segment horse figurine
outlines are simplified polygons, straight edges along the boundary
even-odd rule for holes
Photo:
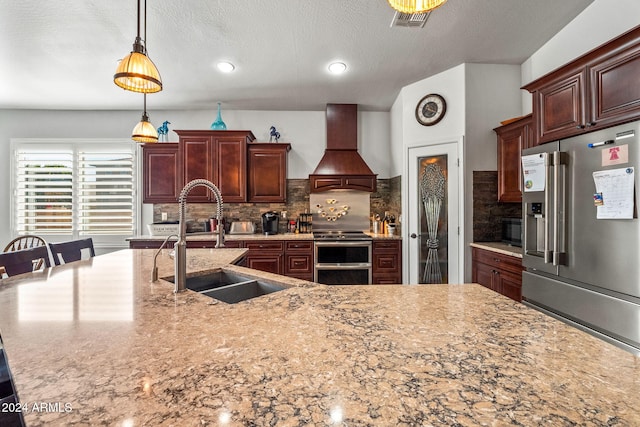
[[[273,125],[270,128],[270,138],[269,142],[273,142],[272,141],[275,137],[275,142],[277,143],[280,137],[280,134]]]
[[[162,136],[161,140],[164,141],[167,139],[168,132],[169,130],[167,125],[172,123],[168,122],[170,121],[164,121],[161,127],[157,128],[157,131],[160,136]]]

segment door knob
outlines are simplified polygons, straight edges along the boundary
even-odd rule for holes
[[[414,239],[417,238],[417,234],[415,233],[411,233],[410,237]]]

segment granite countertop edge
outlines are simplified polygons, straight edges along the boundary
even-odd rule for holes
[[[250,240],[314,240],[313,233],[303,233],[299,234],[293,233],[287,233],[272,235],[267,235],[255,233],[253,234],[225,234],[225,241]],[[186,236],[187,240],[210,240],[214,241],[218,238],[216,233],[198,232],[196,233],[188,233]],[[164,241],[168,236],[138,235],[137,236],[129,237],[124,240],[128,241],[148,241],[153,240]],[[364,232],[374,240],[402,240],[402,237],[397,235],[391,235],[377,234],[369,232]],[[173,237],[169,241],[174,241],[178,239]]]
[[[510,256],[522,259],[522,248],[514,246],[501,242],[472,242],[470,246]]]

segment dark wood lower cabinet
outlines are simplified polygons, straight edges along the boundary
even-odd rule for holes
[[[285,270],[284,275],[310,281],[313,281],[314,265],[313,241],[287,241],[285,249]]]
[[[164,240],[152,239],[148,240],[133,240],[129,242],[129,249],[158,249]],[[187,248],[214,248],[216,244],[215,237],[211,240],[187,240]],[[173,248],[175,241],[170,241],[165,244],[164,248]],[[231,246],[224,244],[228,247],[238,247],[236,246]]]
[[[472,247],[472,281],[519,302],[522,300],[522,260],[519,258],[484,249]]]
[[[402,263],[401,240],[374,240],[372,246],[372,265],[373,269],[372,274],[373,284],[402,284]]]
[[[249,250],[242,261],[242,265],[254,269],[306,280],[312,281],[314,273],[314,244],[312,240],[270,240],[266,239],[254,240],[234,240],[225,241],[225,248],[245,248]],[[372,242],[372,274],[373,284],[402,284],[402,265],[401,240],[380,239]],[[131,249],[156,249],[160,247],[162,240],[156,239],[140,240],[132,240],[128,243]],[[187,248],[215,248],[216,241],[214,237],[208,240],[187,240]],[[166,247],[173,248],[173,242],[168,242]]]
[[[253,269],[282,275],[284,272],[284,241],[275,241],[257,240],[255,241],[245,241],[244,247],[248,249],[246,257],[246,266]]]

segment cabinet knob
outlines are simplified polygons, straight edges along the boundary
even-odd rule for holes
[[[585,125],[577,125],[576,128],[579,129],[584,129],[585,127]]]

